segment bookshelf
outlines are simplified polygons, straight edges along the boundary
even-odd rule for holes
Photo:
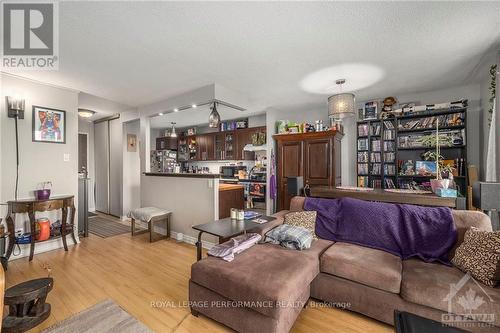
[[[357,122],[357,186],[377,188],[408,188],[416,186],[420,188],[427,188],[431,179],[435,177],[428,168],[432,167],[431,163],[425,163],[422,153],[435,149],[421,146],[418,141],[420,137],[434,134],[436,121],[439,120],[439,128],[440,134],[450,136],[453,142],[452,146],[441,146],[441,153],[446,163],[451,165],[454,169],[454,179],[461,194],[465,196],[467,189],[467,140],[466,136],[467,122],[467,107],[417,112],[387,119],[361,120]]]

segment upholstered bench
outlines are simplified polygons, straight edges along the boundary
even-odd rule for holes
[[[154,207],[144,207],[135,209],[128,213],[128,217],[131,218],[131,232],[132,236],[149,232],[150,236],[150,243],[161,239],[165,239],[170,237],[170,224],[171,212],[161,209]],[[165,223],[166,235],[161,235],[158,237],[154,236],[158,234],[154,231],[154,227],[157,222],[161,222]],[[136,220],[138,220],[148,224],[148,229],[136,229]]]

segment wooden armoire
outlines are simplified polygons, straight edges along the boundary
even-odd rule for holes
[[[277,190],[278,198],[277,207],[278,211],[289,208],[291,196],[288,194],[287,183],[288,177],[293,177],[302,176],[304,180],[304,185],[308,184],[312,187],[317,186],[337,186],[341,184],[341,141],[343,134],[337,131],[325,131],[323,132],[317,132],[294,134],[279,134],[272,136],[277,142],[276,162],[277,164]]]

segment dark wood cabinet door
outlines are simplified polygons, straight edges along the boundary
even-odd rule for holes
[[[215,135],[213,134],[209,134],[205,136],[205,142],[206,150],[207,160],[215,160]]]
[[[214,150],[215,148],[214,155],[214,159],[217,160],[222,160],[224,159],[225,143],[225,135],[222,131],[222,133],[219,133],[215,134],[214,139]]]
[[[255,156],[255,153],[246,151],[243,151],[244,147],[252,142],[251,137],[252,133],[254,132],[253,129],[241,129],[243,130],[238,130],[236,131],[237,135],[237,143],[236,148],[237,146],[236,155],[236,159],[241,160],[254,160]]]
[[[287,185],[288,177],[292,177],[303,176],[303,145],[301,141],[290,141],[288,142],[280,142],[278,145],[279,154],[278,169],[278,179],[279,195],[278,202],[279,210],[289,209],[291,197],[288,193]]]
[[[305,166],[304,173],[304,182],[313,185],[329,185],[333,183],[333,167],[332,163],[333,155],[332,142],[331,138],[322,138],[320,139],[304,140],[304,159],[305,157],[304,166]]]

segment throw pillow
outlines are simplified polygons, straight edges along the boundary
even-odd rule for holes
[[[312,235],[309,230],[304,228],[285,224],[281,224],[283,225],[278,226],[267,232],[264,242],[267,243],[278,244],[284,247],[291,249],[300,250],[304,250],[310,248],[312,241]]]
[[[491,232],[478,230],[477,228],[472,227],[466,231],[463,243],[456,250],[452,263],[458,268],[464,272],[470,273],[472,277],[488,286],[495,287],[500,280],[500,231]]]
[[[315,211],[301,211],[299,212],[295,212],[287,213],[284,217],[284,224],[292,225],[293,226],[302,227],[310,231],[314,240],[318,239],[315,233],[315,227],[317,212]]]

